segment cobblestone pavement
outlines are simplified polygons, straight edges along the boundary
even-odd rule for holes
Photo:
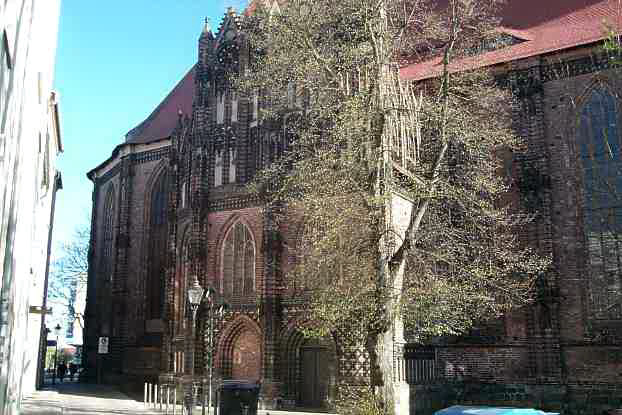
[[[36,392],[22,400],[22,415],[84,415],[88,414],[107,415],[115,415],[136,414],[141,415],[156,414],[156,412],[146,410],[141,402],[134,401],[110,386],[67,382]]]

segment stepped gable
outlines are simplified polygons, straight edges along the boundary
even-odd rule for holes
[[[622,5],[616,0],[511,0],[503,7],[500,31],[522,40],[519,43],[462,60],[456,63],[456,69],[484,67],[545,54],[592,43],[602,40],[605,36],[607,26],[618,30],[622,29]],[[407,65],[401,69],[402,78],[412,80],[419,80],[439,75],[442,68],[440,57],[426,62]]]
[[[191,114],[194,99],[195,89],[195,85],[196,63],[156,108],[143,122],[126,134],[126,143],[142,144],[161,140],[169,137],[176,126],[178,121],[178,113],[180,110],[185,114]]]

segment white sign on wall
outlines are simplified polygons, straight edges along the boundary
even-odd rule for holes
[[[109,338],[107,337],[99,337],[98,349],[98,353],[101,354],[108,354],[109,340]]]

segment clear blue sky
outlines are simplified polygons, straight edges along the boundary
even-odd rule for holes
[[[64,188],[58,194],[54,235],[54,245],[71,237],[76,226],[87,221],[90,214],[92,185],[85,173],[105,160],[116,145],[122,142],[125,133],[145,119],[195,62],[197,54],[197,43],[205,17],[209,17],[214,31],[218,26],[227,6],[233,6],[239,11],[246,5],[246,0],[62,0],[61,16],[57,55],[55,87],[60,93],[64,152],[59,158],[59,167],[62,173]]]

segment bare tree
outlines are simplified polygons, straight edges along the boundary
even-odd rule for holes
[[[84,224],[76,227],[72,239],[67,242],[62,243],[60,250],[60,255],[53,261],[51,270],[48,293],[51,303],[65,310],[65,316],[72,321],[77,319],[82,328],[84,323],[83,318],[83,310],[76,310],[76,300],[86,288],[88,264],[88,256],[90,229],[90,225]]]
[[[366,412],[393,414],[399,399],[393,374],[394,343],[401,338],[404,320],[414,339],[421,342],[434,336],[462,333],[478,321],[493,318],[530,301],[534,277],[545,270],[549,263],[519,243],[516,230],[531,219],[506,197],[512,190],[501,173],[504,154],[521,149],[510,128],[509,97],[486,70],[475,70],[477,53],[493,34],[495,0],[451,0],[441,5],[428,0],[292,0],[283,5],[260,6],[243,22],[249,58],[235,82],[242,93],[259,96],[262,128],[282,126],[283,152],[271,145],[280,139],[268,132],[262,139],[271,165],[259,174],[253,188],[269,200],[277,222],[299,220],[301,230],[295,244],[296,266],[285,277],[284,286],[304,304],[308,335],[334,337],[341,347],[361,347],[368,353],[370,370],[369,405],[352,405],[349,399],[341,400],[340,413]],[[425,81],[414,83],[401,80],[399,68],[406,58],[423,62]]]

